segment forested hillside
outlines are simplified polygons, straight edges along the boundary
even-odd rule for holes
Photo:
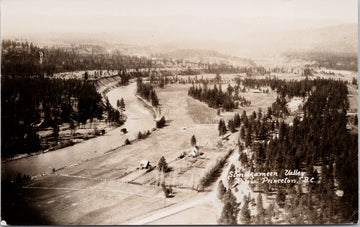
[[[283,183],[285,184],[262,182],[252,185],[253,189],[269,195],[276,194],[276,202],[279,207],[285,209],[287,213],[285,222],[301,224],[342,223],[358,219],[354,213],[358,208],[356,196],[358,188],[358,134],[350,133],[346,127],[348,122],[347,113],[349,106],[347,97],[348,91],[345,82],[326,79],[307,80],[287,82],[276,80],[245,80],[241,83],[246,86],[262,86],[266,85],[276,89],[282,98],[296,96],[309,96],[303,107],[303,114],[295,117],[291,124],[286,124],[276,113],[276,105],[268,108],[267,113],[255,112],[248,116],[244,111],[238,124],[239,116],[228,122],[228,129],[223,122],[219,122],[219,131],[222,135],[227,129],[234,131],[237,126],[240,132],[240,141],[244,141],[239,148],[241,164],[252,172],[279,172],[279,178],[285,178],[285,170],[296,170],[303,171],[311,182]],[[249,223],[270,224],[272,209],[258,211],[258,216],[247,219]],[[250,149],[254,155],[250,156],[243,152],[244,147]],[[244,218],[241,211],[240,218]]]

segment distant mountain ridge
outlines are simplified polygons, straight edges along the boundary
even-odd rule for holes
[[[51,45],[62,40],[67,43],[75,41],[80,44],[82,41],[98,43],[112,49],[118,46],[124,46],[129,50],[133,49],[139,53],[139,48],[144,49],[147,54],[159,53],[174,54],[179,56],[191,54],[198,57],[203,57],[208,55],[224,58],[215,52],[209,52],[210,50],[225,54],[227,58],[230,56],[240,56],[250,58],[257,55],[260,56],[264,54],[280,54],[285,52],[302,51],[353,53],[358,53],[358,23],[319,27],[320,25],[309,27],[307,30],[304,25],[299,26],[297,21],[283,22],[279,21],[275,24],[261,20],[245,20],[241,21],[227,20],[205,20],[201,18],[188,26],[182,25],[178,25],[183,18],[168,18],[168,23],[161,17],[154,21],[160,23],[150,24],[147,22],[149,26],[143,29],[140,25],[145,24],[144,20],[139,19],[131,22],[131,24],[139,25],[130,30],[129,20],[121,21],[123,30],[101,33],[63,33],[35,34],[31,39],[39,41],[42,39],[44,44],[46,40],[52,40]],[[290,24],[294,24],[293,30],[291,30]],[[196,49],[197,51],[189,51],[189,49]],[[186,17],[186,21],[191,20]],[[26,36],[31,37],[31,33]],[[314,20],[314,24],[318,23]]]
[[[291,31],[256,33],[249,35],[240,42],[237,42],[237,48],[244,48],[252,50],[261,50],[261,49],[272,52],[281,51],[305,51],[328,52],[351,53],[358,53],[358,24],[341,24],[341,25],[326,27],[318,29],[298,30]]]

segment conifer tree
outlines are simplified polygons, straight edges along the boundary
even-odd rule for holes
[[[231,172],[232,174],[230,175],[234,175],[235,173],[235,168],[234,164],[230,164],[232,165],[230,166],[228,175],[229,177]],[[235,178],[236,177],[232,177],[228,178],[228,184],[229,188],[231,188],[234,182]]]
[[[191,138],[191,146],[195,146],[197,141],[196,140],[195,136],[194,134]]]
[[[234,133],[236,131],[234,121],[231,119],[229,119],[228,123],[228,127],[231,132]]]
[[[162,156],[159,161],[158,163],[158,167],[160,172],[167,172],[168,168],[168,165],[164,157],[165,156]]]
[[[251,218],[251,216],[249,208],[249,201],[250,201],[245,194],[243,201],[243,205],[240,212],[240,220],[243,222],[240,224],[250,224]]]
[[[263,206],[263,202],[261,193],[259,193],[257,199],[256,203],[257,209],[257,211],[258,215],[263,216],[265,211]]]
[[[223,135],[225,134],[227,129],[226,128],[225,121],[221,119],[219,122],[218,127],[219,132],[219,136]]]
[[[223,196],[223,201],[224,205],[222,210],[220,218],[219,217],[218,222],[219,224],[230,225],[236,225],[237,223],[237,219],[239,211],[239,205],[236,201],[236,197],[232,194],[231,189],[228,189],[226,192],[224,198]]]
[[[220,180],[218,185],[217,192],[217,196],[221,201],[224,197],[226,192],[226,189],[222,181],[223,180]]]

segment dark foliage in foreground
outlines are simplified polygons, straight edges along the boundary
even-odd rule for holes
[[[162,128],[166,125],[166,121],[164,116],[159,119],[161,120],[156,121],[156,128]]]
[[[2,154],[10,154],[34,152],[39,149],[39,141],[35,131],[45,127],[53,127],[55,137],[57,131],[58,125],[62,123],[70,123],[77,122],[84,123],[89,119],[97,118],[101,120],[104,108],[101,100],[101,96],[96,90],[94,86],[86,82],[78,80],[72,80],[52,79],[35,77],[31,78],[27,77],[23,78],[2,76],[2,87],[1,93],[2,97],[2,110],[1,114],[2,120]]]
[[[273,110],[269,108],[268,113],[260,118],[259,114],[248,116],[241,117],[242,126],[240,132],[241,139],[245,140],[245,145],[250,147],[254,155],[252,159],[248,160],[242,156],[242,162],[248,162],[255,172],[277,171],[283,178],[285,169],[292,170],[297,169],[306,172],[306,177],[315,179],[315,183],[299,183],[307,188],[307,194],[303,193],[301,187],[297,187],[293,184],[260,184],[259,187],[267,193],[277,191],[277,204],[289,211],[288,222],[300,224],[346,223],[354,221],[353,212],[358,209],[358,170],[357,156],[358,150],[358,135],[350,133],[346,127],[348,121],[346,116],[349,105],[347,97],[348,91],[345,82],[332,80],[316,79],[311,81],[287,82],[279,82],[283,84],[277,88],[282,93],[281,97],[306,94],[308,98],[303,108],[303,116],[295,117],[291,125],[274,119]],[[336,190],[341,190],[344,195],[338,196]],[[264,81],[252,81],[259,84]],[[287,89],[293,85],[293,89]],[[301,212],[301,217],[297,215]],[[286,200],[287,196],[291,198]],[[304,85],[302,90],[301,85]]]

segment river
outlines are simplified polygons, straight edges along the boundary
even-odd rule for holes
[[[150,110],[146,108],[142,102],[135,96],[136,83],[131,83],[127,86],[119,87],[108,92],[107,96],[112,106],[116,107],[116,103],[118,99],[124,98],[126,107],[125,113],[128,117],[126,122],[122,126],[111,131],[102,136],[97,137],[77,144],[54,151],[7,162],[1,164],[1,175],[2,179],[15,176],[19,173],[34,176],[44,173],[51,173],[53,168],[58,169],[84,161],[102,155],[108,151],[121,146],[127,138],[130,140],[135,139],[139,131],[143,131],[150,130],[155,127],[155,124],[153,116]],[[126,128],[129,132],[126,134],[120,133],[121,128]]]

